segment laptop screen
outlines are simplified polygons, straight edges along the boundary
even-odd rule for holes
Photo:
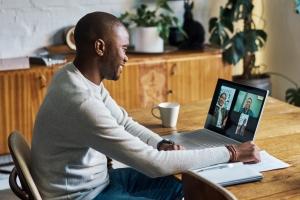
[[[243,142],[249,141],[254,139],[255,132],[257,128],[262,112],[265,101],[269,91],[256,88],[235,83],[227,80],[219,79],[216,87],[205,125],[205,128],[223,135],[238,141]]]

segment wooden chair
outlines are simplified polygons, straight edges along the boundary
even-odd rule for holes
[[[10,134],[8,139],[8,143],[10,152],[12,156],[15,166],[10,174],[9,181],[10,186],[12,190],[20,199],[25,200],[40,200],[42,199],[30,172],[31,159],[31,155],[30,148],[21,134],[15,131]],[[19,179],[21,184],[21,188],[17,182],[17,176]]]
[[[199,176],[192,172],[187,172],[182,174],[182,178],[184,194],[184,200],[237,200],[237,198],[230,192],[223,187]]]

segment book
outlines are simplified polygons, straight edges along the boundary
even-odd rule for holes
[[[13,70],[24,69],[28,69],[30,67],[29,62],[29,58],[27,57],[18,57],[16,58],[6,58],[0,59],[0,71]]]
[[[59,64],[63,64],[67,62],[66,56],[62,54],[47,54],[45,55],[33,56],[29,57],[30,64],[34,64],[50,66]]]

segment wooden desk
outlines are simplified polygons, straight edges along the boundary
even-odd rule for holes
[[[295,200],[300,198],[300,108],[295,107],[270,97],[267,102],[256,137],[256,143],[260,148],[265,150],[276,157],[290,164],[292,166],[286,169],[263,172],[264,177],[261,182],[250,183],[228,187],[229,190],[240,200],[248,200],[252,199],[267,200],[290,199]],[[178,124],[177,128],[162,128],[160,125],[160,121],[151,116],[150,109],[143,109],[133,110],[129,112],[136,120],[158,133],[162,135],[179,131],[188,131],[203,128],[210,102],[209,99],[186,105],[181,106]]]

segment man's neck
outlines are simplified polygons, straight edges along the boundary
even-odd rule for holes
[[[90,58],[91,59],[87,59],[76,56],[73,62],[73,63],[76,67],[83,75],[86,78],[92,82],[98,85],[102,82],[102,78],[101,80],[98,64],[97,61]]]

